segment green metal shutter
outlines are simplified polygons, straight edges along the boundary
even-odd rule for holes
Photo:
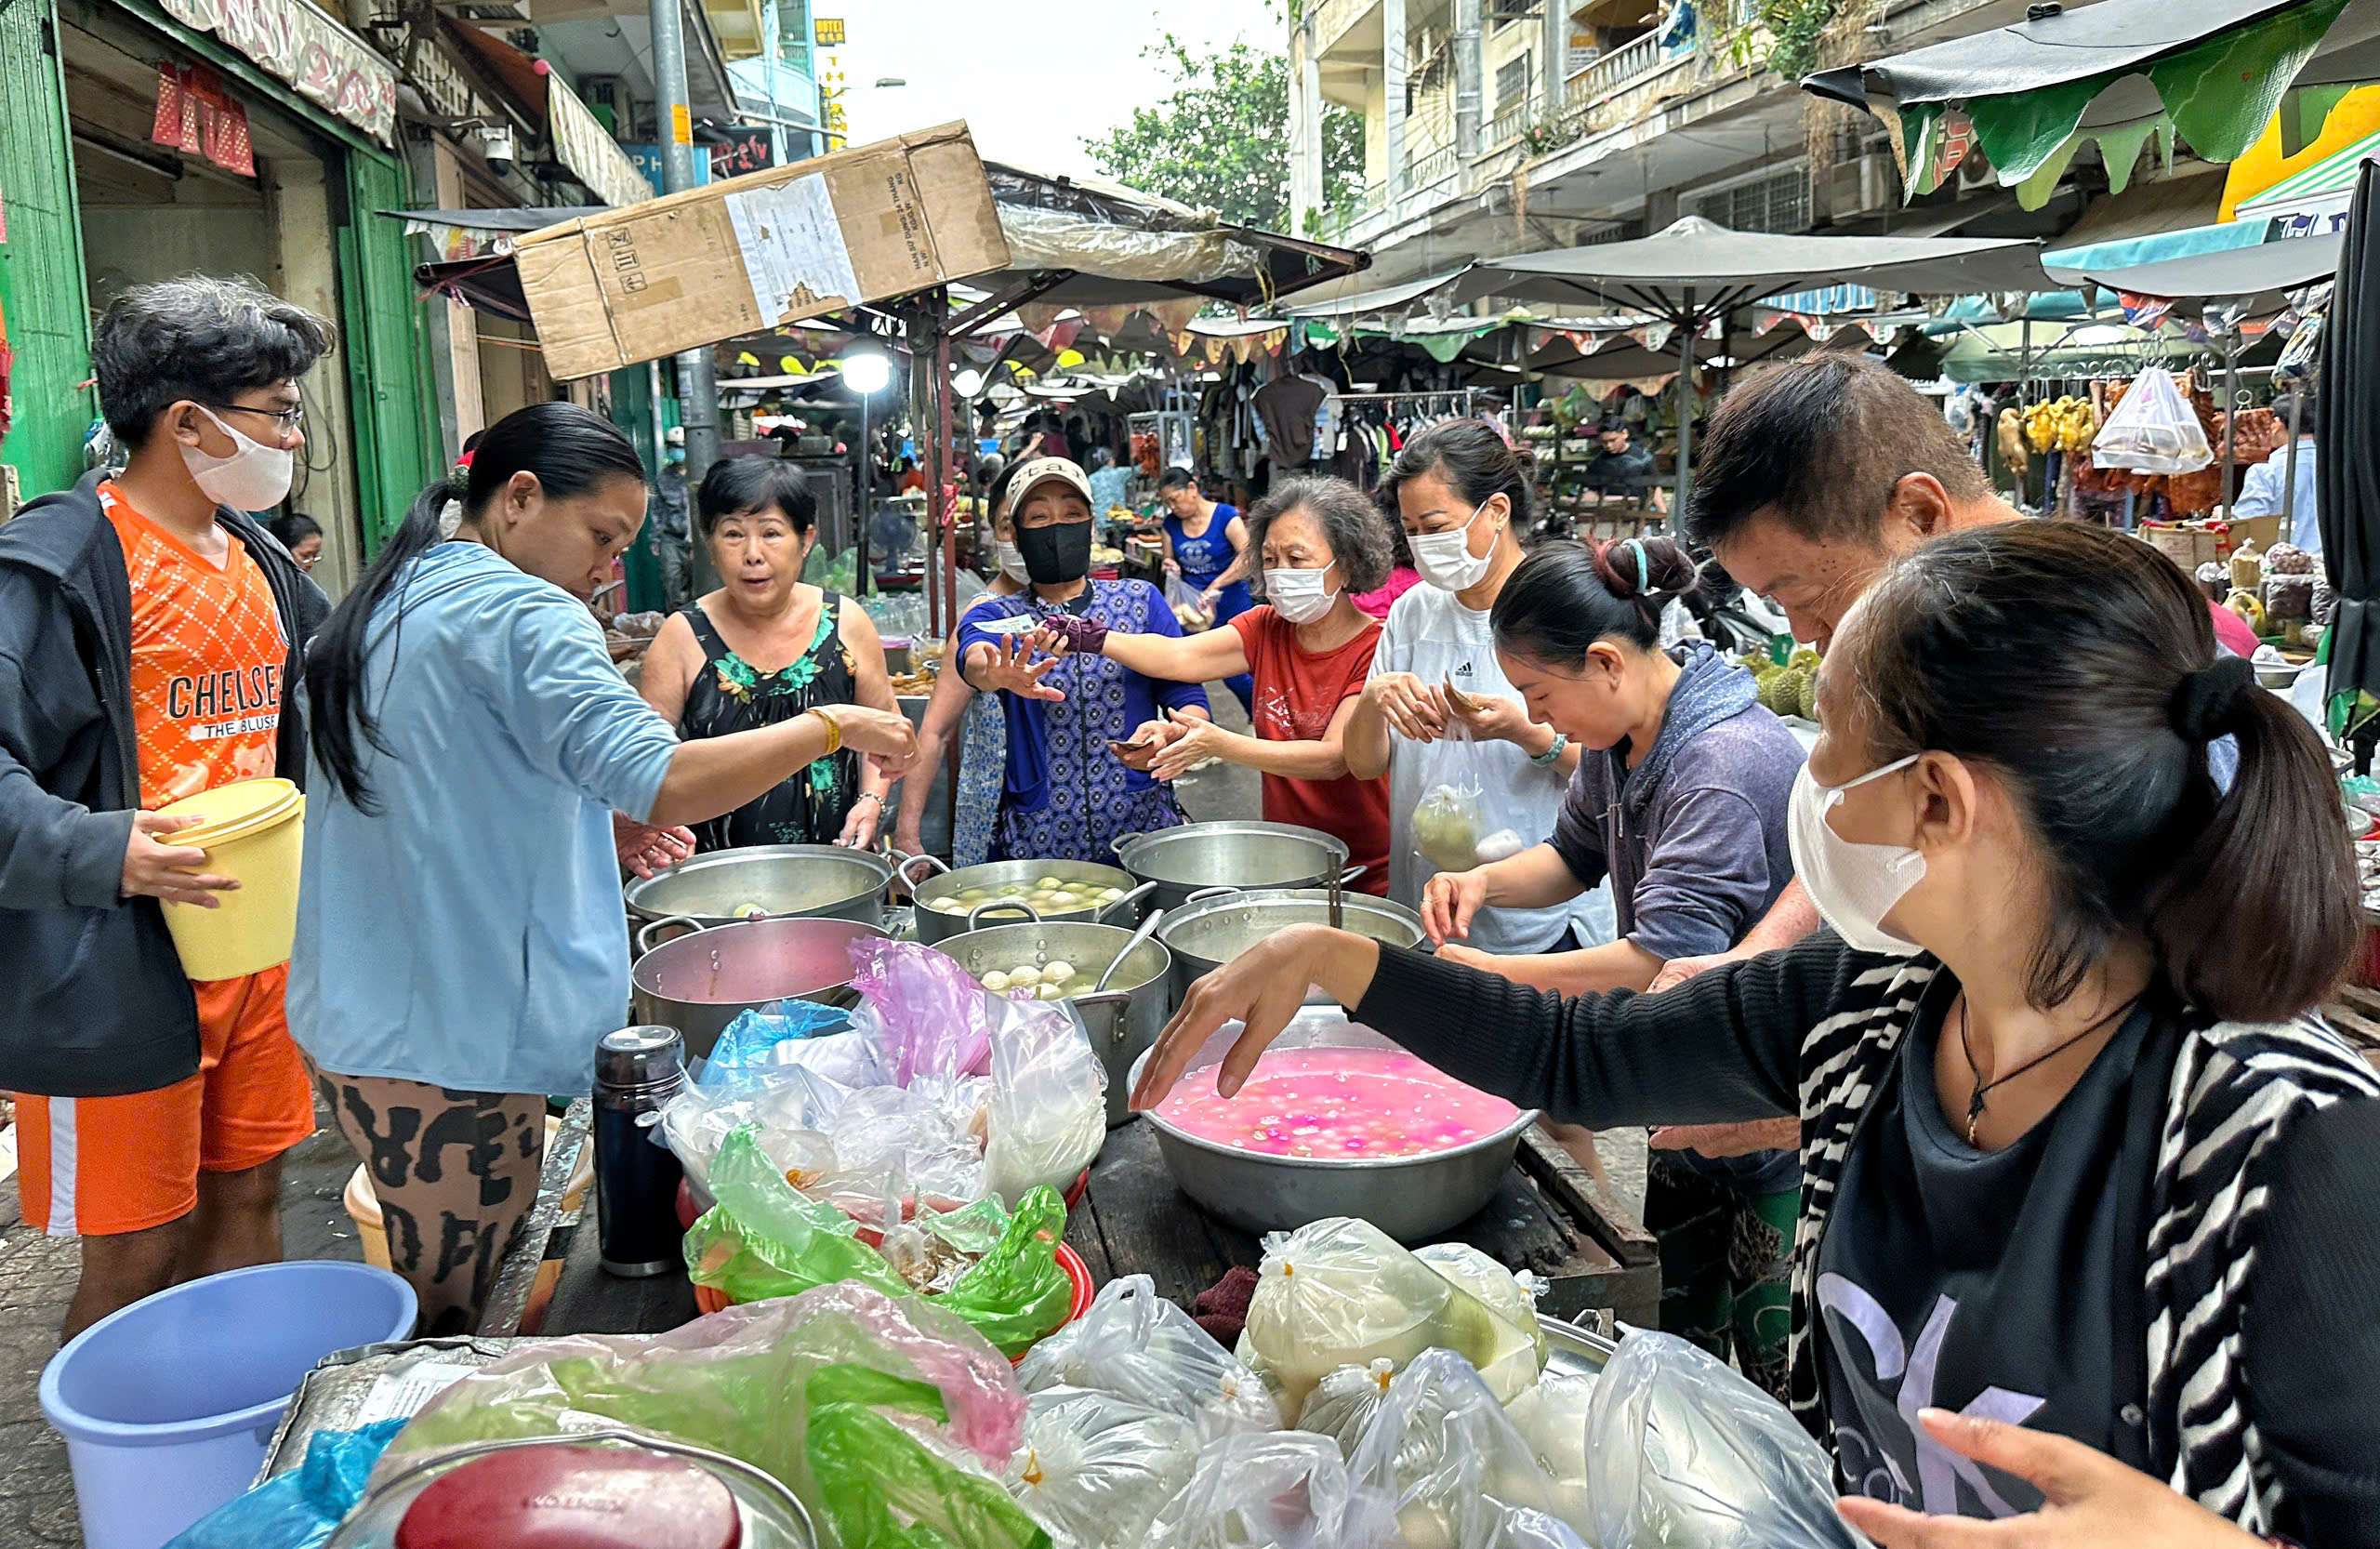
[[[400,222],[380,217],[376,211],[410,207],[409,176],[403,163],[388,156],[351,151],[344,156],[346,205],[339,230],[341,298],[353,417],[358,491],[366,551],[375,552],[402,523],[407,508],[431,478],[440,459],[434,410],[424,400],[435,388],[417,319],[408,239]]]
[[[61,69],[55,46],[55,10],[51,0],[0,0],[0,218],[6,221],[6,243],[0,243],[0,303],[14,360],[9,380],[13,422],[0,447],[0,461],[15,468],[25,498],[72,484],[83,470],[82,441],[94,413],[92,394],[77,386],[89,377],[89,335],[81,241]]]

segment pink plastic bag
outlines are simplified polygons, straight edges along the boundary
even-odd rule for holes
[[[918,1075],[985,1075],[990,1067],[991,1032],[984,989],[954,959],[919,944],[861,938],[847,947],[853,971],[852,985],[865,1002],[853,1024],[876,1040],[893,1085],[906,1088]]]

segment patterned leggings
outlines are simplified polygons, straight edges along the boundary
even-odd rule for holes
[[[1745,1377],[1781,1400],[1786,1397],[1790,1324],[1789,1259],[1799,1201],[1799,1189],[1763,1196],[1747,1195],[1678,1164],[1655,1150],[1649,1159],[1645,1225],[1657,1235],[1662,1276],[1661,1330],[1690,1341],[1723,1360],[1732,1356]]]
[[[317,1078],[322,1096],[364,1166],[381,1210],[392,1268],[415,1287],[419,1300],[420,1331],[424,1337],[474,1332],[504,1251],[536,1200],[543,1158],[546,1099],[541,1095],[460,1092],[402,1079],[345,1076],[324,1071]]]

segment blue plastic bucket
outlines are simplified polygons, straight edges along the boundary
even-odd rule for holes
[[[276,1264],[232,1271],[177,1286],[114,1313],[78,1335],[47,1362],[38,1387],[42,1411],[65,1438],[87,1549],[157,1549],[197,1519],[248,1489],[297,1385],[323,1357],[337,1350],[410,1337],[417,1310],[414,1289],[390,1271],[356,1263],[312,1261]]]

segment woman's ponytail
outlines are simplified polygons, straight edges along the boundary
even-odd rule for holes
[[[468,467],[458,467],[417,495],[398,529],[308,646],[305,680],[311,713],[309,732],[313,757],[343,799],[367,815],[378,815],[379,806],[364,774],[364,747],[394,757],[365,698],[366,666],[373,618],[385,599],[401,590],[416,560],[455,533],[457,523],[485,511],[490,500],[520,472],[530,472],[549,497],[568,498],[613,478],[645,479],[643,467],[628,437],[608,420],[573,404],[557,401],[528,404],[484,431]],[[396,636],[401,642],[402,599]]]
[[[2141,924],[2184,1000],[2224,1021],[2277,1021],[2322,1001],[2338,984],[2358,941],[2355,864],[2328,760],[2310,725],[2287,701],[2260,688],[2247,661],[2228,656],[2182,677],[2173,695],[2174,730],[2187,742],[2204,745],[2228,735],[2238,749],[2237,768],[2147,889]]]
[[[460,469],[427,487],[412,502],[401,525],[356,584],[335,608],[308,647],[305,678],[310,712],[309,734],[314,761],[346,801],[371,816],[380,810],[364,777],[358,736],[383,754],[391,751],[379,736],[377,722],[363,696],[370,622],[377,608],[416,560],[452,533],[442,529],[442,516],[467,494],[467,470]]]

